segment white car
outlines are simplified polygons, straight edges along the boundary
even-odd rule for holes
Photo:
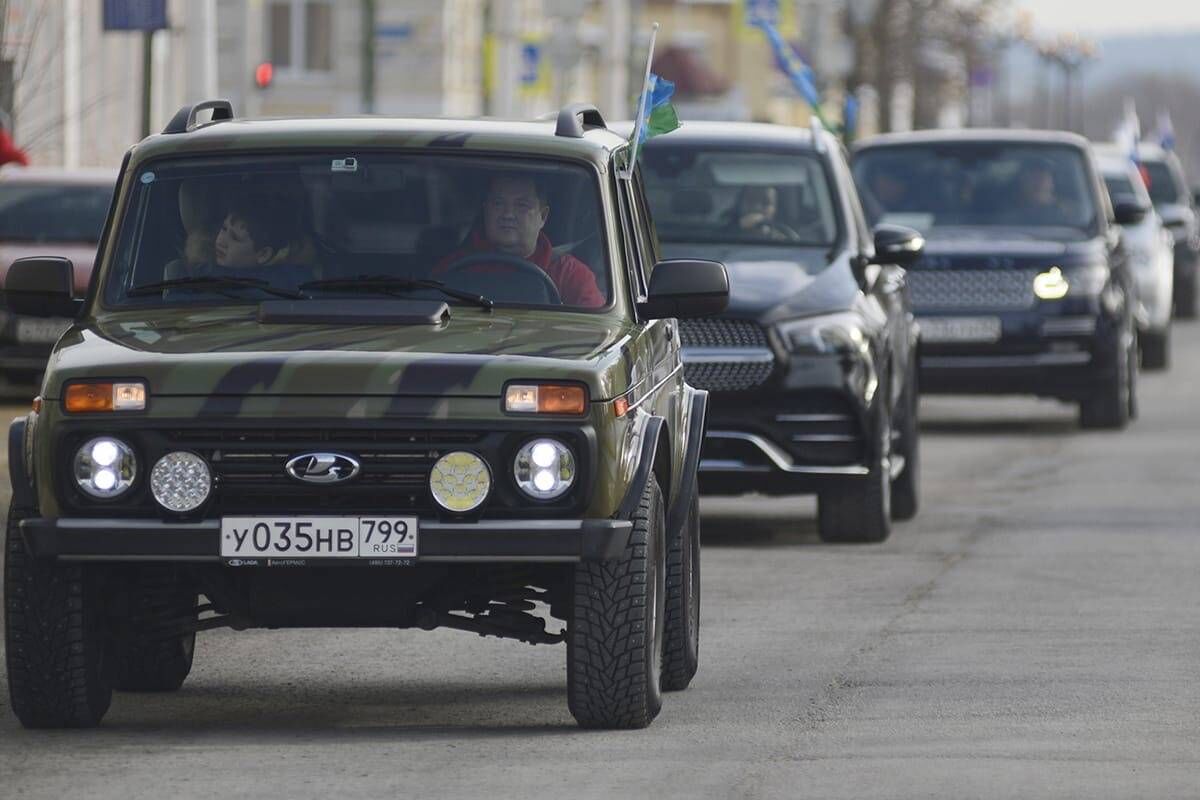
[[[1138,292],[1138,306],[1136,310],[1142,354],[1142,365],[1148,369],[1164,369],[1169,363],[1169,337],[1173,298],[1174,252],[1174,238],[1155,209],[1139,170],[1129,157],[1115,148],[1097,148],[1098,163],[1113,205],[1132,202],[1146,211],[1140,222],[1123,227],[1122,233]]]

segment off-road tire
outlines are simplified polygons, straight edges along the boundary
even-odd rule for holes
[[[919,396],[915,363],[910,366],[910,371],[900,403],[901,413],[897,426],[899,434],[897,449],[904,458],[905,467],[892,483],[891,492],[891,519],[896,520],[909,520],[915,517],[919,509],[920,447],[919,422]]]
[[[700,579],[700,558],[701,552],[698,492],[694,492],[684,522],[677,535],[673,537],[667,554],[666,575],[666,594],[665,643],[662,676],[662,687],[666,692],[686,689],[697,672],[699,653]]]
[[[568,631],[568,705],[573,716],[583,728],[630,729],[647,727],[660,711],[665,591],[664,516],[662,499],[656,479],[651,475],[633,517],[633,527],[627,547],[619,560],[578,563],[574,569],[574,592],[572,616]]]
[[[28,509],[10,508],[6,530],[4,587],[7,670],[11,703],[15,716],[26,728],[81,728],[97,726],[111,704],[112,687],[106,672],[106,634],[98,567],[76,564],[61,564],[32,557],[26,550],[19,531],[19,521],[36,513]]]
[[[1085,429],[1099,429],[1118,430],[1126,427],[1130,419],[1136,412],[1136,341],[1131,348],[1123,348],[1114,357],[1115,369],[1093,397],[1080,402],[1079,419],[1081,427]]]
[[[1170,329],[1166,328],[1160,331],[1147,331],[1140,336],[1142,363],[1142,367],[1147,370],[1164,370],[1169,367],[1170,359]]]
[[[130,611],[129,623],[121,629],[113,644],[114,688],[125,691],[174,691],[181,687],[191,670],[195,641],[195,631],[179,636],[163,636],[163,627],[194,617],[198,598],[196,592],[181,581],[173,569],[161,567],[148,567],[137,570],[129,587]]]
[[[891,480],[890,473],[891,427],[885,399],[888,395],[881,385],[877,399],[876,428],[873,432],[879,444],[866,477],[847,482],[844,486],[821,492],[818,496],[818,533],[821,540],[830,543],[878,543],[886,540],[891,534]]]

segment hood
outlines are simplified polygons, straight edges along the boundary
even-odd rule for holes
[[[1035,238],[1025,229],[992,228],[982,229],[963,228],[947,229],[934,228],[927,236],[923,256],[909,269],[1041,269],[1052,265],[1065,266],[1106,263],[1107,255],[1103,240],[1099,238],[1083,240],[1061,240],[1049,238]]]
[[[77,296],[86,295],[98,245],[91,243],[56,243],[14,242],[0,242],[0,285],[2,285],[12,262],[20,258],[58,256],[70,259],[73,265],[74,287]]]
[[[571,380],[588,384],[592,400],[608,399],[626,390],[633,378],[627,365],[637,360],[623,357],[631,339],[616,316],[521,310],[486,312],[455,307],[448,322],[441,325],[260,324],[254,305],[237,309],[161,309],[108,313],[68,330],[50,358],[44,390],[47,399],[59,398],[65,381],[89,378],[141,378],[147,381],[152,403],[155,396],[260,395],[295,396],[431,396],[500,397],[505,382],[516,379]]]
[[[730,298],[724,316],[755,319],[765,323],[787,318],[850,309],[860,292],[850,268],[848,255],[841,255],[830,263],[828,249],[709,245],[670,244],[663,247],[668,257],[710,259],[725,263],[730,283]]]

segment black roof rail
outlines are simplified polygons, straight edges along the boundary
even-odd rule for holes
[[[583,138],[585,126],[606,128],[606,123],[595,105],[586,103],[573,103],[562,108],[557,115],[555,135],[572,138]]]
[[[203,124],[210,124],[233,119],[234,114],[231,102],[227,100],[209,100],[181,107],[172,118],[162,132],[164,134],[174,134],[191,132]],[[208,123],[203,123],[198,120],[199,113],[210,109],[211,115]]]

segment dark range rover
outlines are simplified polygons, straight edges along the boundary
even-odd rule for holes
[[[855,149],[854,172],[863,202],[871,221],[908,225],[922,231],[927,240],[925,251],[908,272],[912,300],[921,330],[921,388],[929,392],[1034,394],[1078,403],[1083,427],[1122,428],[1134,413],[1137,352],[1131,279],[1116,227],[1132,209],[1118,208],[1115,218],[1086,140],[1066,132],[976,131],[887,135],[864,141]]]
[[[867,227],[840,144],[829,133],[758,124],[689,122],[682,130],[648,142],[641,164],[659,238],[667,255],[720,258],[730,271],[730,303],[724,316],[680,322],[687,382],[710,391],[709,425],[699,470],[702,493],[818,494],[820,537],[833,541],[880,541],[890,534],[890,518],[909,519],[917,511],[917,390],[913,366],[916,336],[901,266],[921,249],[921,238],[911,230],[885,228],[873,234]]]

